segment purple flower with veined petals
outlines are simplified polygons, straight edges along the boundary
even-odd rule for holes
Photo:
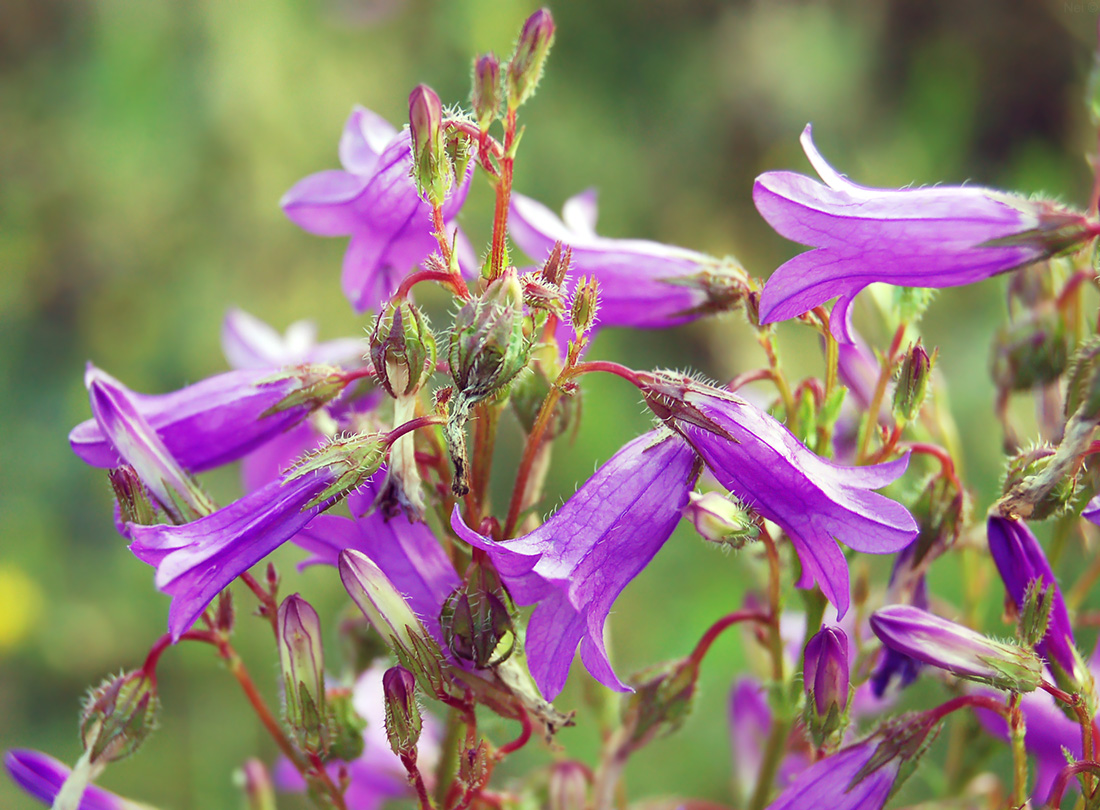
[[[891,759],[856,781],[861,772],[871,761],[879,745],[873,738],[841,750],[812,764],[798,775],[774,802],[767,806],[767,810],[801,810],[805,808],[828,808],[832,810],[880,810],[889,797],[903,761],[899,756]]]
[[[349,118],[340,141],[339,154],[345,170],[330,170],[310,175],[293,186],[279,202],[290,220],[310,233],[322,236],[348,236],[352,237],[343,261],[342,289],[357,313],[375,308],[390,298],[409,271],[426,259],[436,248],[430,206],[420,198],[411,177],[412,157],[409,131],[399,131],[372,111],[357,106]],[[473,166],[472,160],[465,178],[443,203],[444,222],[449,224],[465,201]],[[461,263],[473,272],[472,250],[460,231],[458,247],[467,258]]]
[[[868,188],[854,184],[830,166],[815,148],[808,125],[801,136],[802,147],[824,184],[794,171],[772,171],[757,177],[752,194],[758,211],[781,236],[815,248],[792,259],[773,272],[762,291],[759,311],[762,324],[791,319],[839,295],[831,316],[832,333],[839,339],[850,343],[849,308],[855,296],[873,281],[905,286],[940,288],[973,283],[1053,255],[1095,237],[1097,226],[1078,214],[1045,201],[1037,201],[977,187],[936,187],[900,190]]]
[[[619,691],[630,691],[612,670],[603,641],[604,626],[615,599],[661,548],[678,523],[696,475],[695,454],[679,437],[650,432],[628,443],[605,464],[541,527],[524,536],[496,543],[471,530],[463,522],[456,506],[451,523],[460,538],[487,552],[518,605],[538,604],[528,624],[525,647],[532,675],[544,698],[552,701],[562,690],[579,641],[582,659],[589,672],[604,685]]]
[[[638,328],[664,328],[687,322],[703,314],[699,309],[708,303],[705,286],[688,282],[694,277],[707,273],[720,276],[731,271],[714,258],[692,250],[639,239],[616,239],[598,236],[595,231],[597,212],[595,189],[590,189],[566,200],[561,218],[536,200],[513,192],[509,221],[509,232],[514,242],[534,260],[541,262],[558,241],[573,251],[567,288],[572,291],[582,276],[595,277],[599,283],[598,325]]]
[[[873,466],[847,467],[831,463],[814,454],[777,420],[731,393],[685,378],[664,373],[640,374],[643,393],[654,412],[689,441],[717,479],[727,489],[763,517],[779,525],[789,537],[803,565],[799,587],[809,588],[816,581],[842,618],[850,604],[848,566],[837,540],[862,553],[891,553],[907,546],[917,534],[917,525],[905,507],[872,491],[890,484],[906,470],[908,457]]]
[[[223,352],[230,366],[236,369],[273,369],[302,364],[323,364],[347,366],[363,365],[368,347],[366,341],[356,338],[343,338],[321,343],[316,343],[317,329],[315,322],[305,320],[293,322],[282,336],[265,322],[238,308],[231,308],[223,320],[221,339]]]
[[[1052,570],[1037,540],[1025,523],[996,516],[991,516],[986,527],[990,552],[1001,576],[1007,593],[1019,611],[1023,610],[1027,591],[1032,582],[1039,582],[1042,590],[1053,586],[1053,598],[1047,633],[1034,649],[1051,665],[1057,664],[1072,679],[1079,668],[1073,632],[1065,603]]]
[[[194,474],[235,461],[300,422],[322,403],[311,398],[276,412],[269,412],[288,397],[301,392],[303,386],[318,382],[331,387],[323,395],[336,395],[345,383],[338,381],[339,370],[329,366],[301,366],[280,372],[268,368],[226,372],[168,394],[150,395],[133,392],[101,370],[98,375],[123,392],[183,468]],[[70,445],[78,457],[91,466],[109,469],[118,465],[119,456],[96,421],[91,419],[76,426],[69,434]]]
[[[14,782],[34,798],[47,806],[52,805],[59,791],[71,772],[71,768],[54,758],[34,750],[22,749],[12,749],[5,754],[4,763]],[[76,810],[137,810],[137,805],[94,785],[88,785],[85,790]]]

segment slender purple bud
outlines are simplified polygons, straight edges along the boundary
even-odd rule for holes
[[[472,106],[480,129],[486,132],[497,115],[502,101],[502,90],[499,59],[491,52],[475,59],[471,97]]]
[[[1035,653],[1017,645],[997,642],[973,630],[911,606],[894,604],[875,612],[870,619],[872,629],[885,646],[921,661],[953,673],[959,677],[988,684],[997,688],[1017,692],[1030,692],[1037,688],[1042,679],[1042,665]]]
[[[419,707],[416,698],[416,679],[410,671],[400,666],[395,666],[386,671],[382,680],[385,706],[385,729],[389,744],[394,753],[400,756],[415,756],[416,748],[422,729],[422,721]]]
[[[413,175],[420,195],[433,205],[442,205],[452,181],[452,176],[443,140],[442,106],[438,95],[428,86],[421,84],[416,87],[409,96],[409,117],[414,163]]]
[[[306,750],[322,752],[326,746],[326,717],[323,650],[319,617],[313,607],[298,595],[294,594],[284,599],[278,610],[277,617],[278,644],[284,685],[286,719],[301,746]]]
[[[894,393],[893,408],[895,417],[908,421],[913,420],[920,412],[925,396],[929,379],[939,350],[936,350],[930,356],[918,340],[906,354],[903,360]]]
[[[532,96],[542,75],[544,63],[554,39],[555,26],[549,9],[543,8],[531,15],[525,22],[511,60],[508,65],[507,80],[508,103],[510,108],[514,109],[521,105]]]
[[[814,635],[806,645],[804,667],[804,686],[807,694],[812,700],[818,715],[825,716],[834,708],[843,711],[847,706],[850,682],[849,677],[848,642],[846,634],[837,627],[827,626]]]

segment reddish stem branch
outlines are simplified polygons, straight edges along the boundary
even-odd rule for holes
[[[499,760],[510,754],[521,749],[527,744],[531,737],[533,732],[533,727],[528,713],[524,707],[520,706],[521,715],[519,719],[522,724],[521,734],[514,740],[501,746],[496,753]]]
[[[406,276],[391,300],[396,303],[405,299],[416,284],[426,281],[435,281],[445,285],[454,292],[456,296],[465,301],[471,298],[470,292],[457,276],[450,272],[427,269],[420,269]]]
[[[727,615],[715,622],[703,635],[688,659],[696,665],[700,664],[714,642],[726,629],[745,621],[752,621],[767,625],[769,620],[768,616],[754,611],[740,610]]]
[[[505,244],[508,214],[513,176],[514,160],[511,154],[515,144],[516,124],[516,110],[509,107],[505,119],[505,132],[504,151],[500,159],[501,168],[497,187],[490,261],[490,279],[497,278],[504,272]]]
[[[948,452],[943,448],[935,444],[918,442],[913,442],[903,446],[915,453],[933,456],[940,462],[943,474],[956,488],[961,489],[961,484],[957,476],[954,461]]]
[[[1093,761],[1080,761],[1067,765],[1061,770],[1052,784],[1045,807],[1057,810],[1060,806],[1066,789],[1071,780],[1084,773],[1100,774],[1100,763]]]

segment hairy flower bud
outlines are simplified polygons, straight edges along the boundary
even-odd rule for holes
[[[416,748],[422,729],[422,721],[419,707],[416,698],[416,680],[412,673],[400,666],[395,666],[386,671],[382,678],[385,709],[385,727],[387,739],[393,752],[400,756],[415,756]]]
[[[354,694],[350,688],[334,688],[328,690],[326,697],[328,713],[329,744],[328,753],[331,758],[349,762],[356,760],[363,752],[365,743],[363,733],[367,726],[367,721],[357,713],[354,704]]]
[[[370,338],[370,356],[380,384],[395,398],[415,393],[434,369],[436,354],[435,339],[419,309],[407,301],[388,304],[379,315]]]
[[[340,553],[338,566],[344,587],[371,624],[392,649],[401,664],[413,672],[423,689],[430,694],[436,694],[442,686],[441,662],[442,654],[437,643],[429,634],[406,600],[376,564],[364,554],[356,550],[346,549]]]
[[[579,762],[566,760],[557,763],[552,767],[548,783],[548,810],[585,810],[588,806],[588,793],[590,778],[588,769]]]
[[[324,666],[320,621],[316,612],[308,602],[295,594],[284,599],[278,610],[277,619],[278,645],[284,685],[286,719],[301,747],[307,751],[322,752],[327,748]]]
[[[503,588],[495,572],[483,565],[475,565],[465,582],[450,595],[443,606],[440,619],[445,641],[456,658],[473,663],[478,669],[497,665],[509,657],[515,646],[515,631],[511,616],[505,603]]]
[[[1050,474],[1051,465],[1055,460],[1055,450],[1049,447],[1041,446],[1022,451],[1009,461],[1002,492],[1008,496],[1019,487],[1026,485],[1029,480],[1034,480]],[[1042,520],[1053,515],[1061,514],[1072,502],[1078,491],[1078,484],[1076,476],[1068,475],[1059,478],[1050,489],[1042,493],[1032,505],[1032,511],[1026,516],[1033,520]]]
[[[134,753],[156,726],[156,714],[160,706],[154,679],[142,670],[135,670],[105,680],[98,686],[89,691],[82,710],[80,732],[83,745],[92,765],[101,765],[122,759]]]
[[[935,349],[931,356],[925,351],[919,339],[906,354],[902,362],[894,394],[893,409],[896,418],[910,422],[919,414],[925,397],[928,383],[938,353]]]
[[[1030,692],[1037,688],[1042,678],[1042,662],[1032,651],[1013,644],[997,642],[964,626],[911,606],[893,605],[875,612],[870,619],[872,630],[886,646],[920,661],[953,673],[962,678],[988,684],[996,688],[1019,692]]]
[[[993,344],[992,376],[998,387],[1008,391],[1022,391],[1054,382],[1065,372],[1069,363],[1070,339],[1061,315],[1054,311],[1037,311],[1027,318],[1004,327],[998,333]]]
[[[599,303],[599,286],[598,281],[595,276],[589,278],[582,278],[574,292],[571,310],[571,321],[575,334],[580,337],[588,333],[596,321]]]
[[[547,258],[540,269],[541,277],[546,283],[559,287],[563,284],[568,274],[572,261],[572,247],[563,247],[561,240],[555,242]]]
[[[444,145],[442,115],[442,107],[439,96],[430,88],[422,84],[416,87],[409,96],[409,117],[413,156],[413,175],[419,194],[434,206],[442,205],[453,179]]]
[[[634,692],[627,697],[623,712],[623,725],[632,748],[639,748],[654,740],[672,733],[680,728],[693,708],[699,671],[698,663],[690,658],[654,667],[641,673],[633,679]]]
[[[689,496],[690,500],[684,511],[686,517],[690,519],[698,533],[707,541],[720,544],[724,544],[736,549],[756,539],[760,530],[753,521],[750,513],[739,503],[714,491],[705,493],[691,492]]]
[[[482,132],[486,132],[498,113],[502,100],[502,89],[499,58],[491,52],[477,58],[474,63],[471,102],[478,125]]]
[[[301,478],[313,472],[321,471],[334,476],[334,480],[307,504],[306,509],[316,506],[333,497],[344,494],[358,487],[379,469],[384,461],[387,444],[385,434],[365,433],[334,439],[308,456],[287,474],[287,482]]]
[[[128,464],[108,471],[108,477],[117,502],[122,523],[135,523],[141,525],[150,525],[156,522],[155,510],[147,491],[134,468]]]
[[[507,70],[507,90],[509,107],[513,109],[519,107],[533,95],[542,74],[545,61],[554,38],[555,26],[549,9],[544,8],[537,11],[526,20]]]
[[[1082,343],[1074,355],[1070,364],[1066,389],[1065,414],[1067,418],[1080,411],[1083,415],[1095,418],[1100,416],[1100,337],[1094,337]]]
[[[827,740],[843,731],[850,687],[848,649],[848,640],[843,631],[836,627],[828,626],[823,628],[809,640],[805,648],[804,669],[804,686],[808,699],[806,710],[807,723],[816,744],[820,746]]]

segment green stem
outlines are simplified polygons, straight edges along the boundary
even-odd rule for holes
[[[772,789],[772,784],[778,771],[779,766],[786,753],[786,744],[792,722],[783,718],[774,718],[754,791],[748,806],[749,810],[762,810],[766,805]]]

